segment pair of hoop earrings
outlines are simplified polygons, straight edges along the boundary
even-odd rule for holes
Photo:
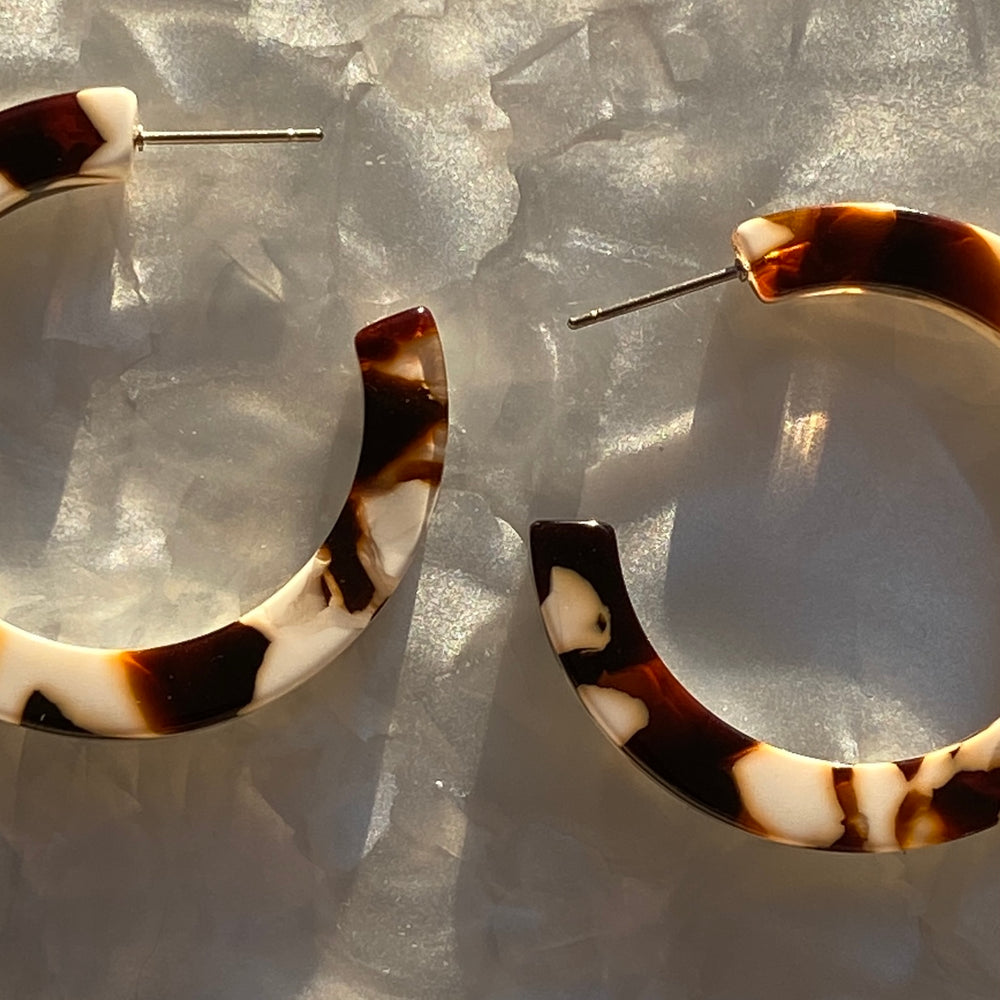
[[[154,736],[197,728],[252,710],[301,683],[344,650],[364,629],[399,584],[420,542],[440,483],[448,425],[448,391],[442,350],[434,319],[420,307],[382,320],[358,332],[355,343],[364,389],[364,427],[357,469],[346,503],[324,543],[297,574],[272,597],[228,626],[191,640],[143,650],[101,650],[52,642],[0,622],[0,718],[51,731],[118,737]],[[596,522],[540,521],[531,526],[531,554],[541,613],[549,639],[580,699],[600,728],[635,763],[681,797],[716,817],[773,841],[816,848],[864,852],[892,851],[948,841],[993,826],[1000,816],[1000,720],[963,741],[910,760],[842,765],[795,754],[753,739],[719,719],[688,692],[657,655],[639,623],[627,593],[613,528]],[[712,274],[568,321],[576,328],[727,280],[744,279],[764,303],[791,296],[881,289],[931,300],[1000,332],[1000,237],[969,224],[880,204],[843,204],[794,210],[748,220],[734,232],[735,264]],[[316,141],[320,129],[197,133],[148,132],[136,123],[136,96],[123,88],[97,88],[43,99],[0,112],[0,212],[58,189],[126,179],[136,150],[155,142]]]

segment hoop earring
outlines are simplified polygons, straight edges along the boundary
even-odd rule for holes
[[[442,347],[432,314],[422,307],[395,314],[362,329],[354,339],[363,384],[364,424],[356,472],[344,507],[324,542],[299,571],[271,597],[227,626],[175,644],[143,649],[101,649],[64,644],[33,635],[0,621],[0,719],[54,732],[115,737],[150,737],[198,728],[256,709],[306,680],[351,645],[394,592],[419,546],[440,483],[447,435],[448,394]],[[136,123],[137,100],[131,90],[103,87],[45,98],[0,112],[0,213],[38,196],[71,187],[127,179],[135,150],[155,142],[318,141],[320,128],[207,132],[148,132]]]
[[[613,528],[598,522],[538,521],[531,527],[531,551],[537,591],[547,635],[581,701],[606,735],[652,777],[695,806],[742,829],[780,843],[838,851],[889,852],[949,841],[994,826],[1000,815],[1000,719],[962,741],[907,760],[846,765],[803,756],[754,739],[722,721],[688,692],[654,650],[639,622],[627,592]],[[1000,236],[963,222],[879,204],[843,204],[800,209],[752,219],[737,227],[732,238],[737,262],[723,270],[569,320],[574,329],[734,278],[745,280],[764,303],[784,297],[881,289],[918,296],[984,324],[1000,337]]]

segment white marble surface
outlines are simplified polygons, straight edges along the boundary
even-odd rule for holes
[[[234,617],[296,569],[341,505],[357,448],[360,395],[349,341],[356,327],[396,308],[424,302],[436,312],[448,356],[454,415],[445,480],[421,564],[358,645],[306,687],[246,720],[149,745],[82,742],[4,727],[0,743],[0,996],[26,998],[395,998],[771,1000],[968,1000],[995,996],[1000,985],[998,831],[908,856],[836,857],[764,844],[696,813],[629,768],[576,704],[546,644],[527,575],[526,527],[536,516],[596,516],[617,524],[640,618],[684,681],[727,719],[795,750],[861,760],[910,753],[960,737],[999,714],[1000,353],[963,326],[915,304],[860,296],[764,307],[737,286],[570,335],[564,314],[727,264],[729,230],[758,211],[831,200],[890,200],[999,228],[1000,18],[981,0],[863,4],[806,0],[650,3],[239,0],[198,3],[6,0],[0,7],[2,103],[108,82],[135,88],[147,128],[323,124],[329,137],[320,147],[146,150],[125,193],[97,190],[49,199],[3,218],[4,363],[0,372],[0,613],[49,636],[108,645],[174,639]]]

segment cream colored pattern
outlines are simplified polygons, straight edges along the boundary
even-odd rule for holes
[[[789,228],[762,217],[755,217],[740,224],[735,231],[733,238],[734,247],[744,264],[748,265],[760,259],[768,253],[786,244],[795,237]]]
[[[594,720],[616,745],[622,746],[649,723],[649,712],[645,703],[640,699],[619,690],[592,685],[580,685],[577,689],[578,694]]]
[[[101,87],[81,90],[75,95],[84,112],[106,142],[82,164],[78,174],[83,177],[113,181],[123,181],[130,175],[134,158],[136,129],[138,122],[138,102],[135,93],[125,87]]]
[[[549,594],[541,606],[541,612],[553,647],[559,654],[573,650],[593,651],[604,649],[610,640],[611,634],[610,614],[592,585],[579,574],[564,567],[552,567]]]

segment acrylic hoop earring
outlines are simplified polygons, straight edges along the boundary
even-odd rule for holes
[[[229,625],[189,640],[147,649],[100,649],[53,642],[0,621],[0,719],[56,732],[117,737],[149,737],[198,728],[250,711],[295,687],[331,661],[357,638],[399,584],[418,546],[431,511],[441,477],[447,432],[447,383],[440,340],[431,312],[417,307],[362,328],[354,340],[363,383],[364,425],[357,469],[344,507],[324,542],[298,573],[271,597]],[[321,129],[149,133],[136,124],[137,97],[125,88],[98,88],[41,99],[0,112],[0,213],[37,196],[68,187],[126,180],[135,150],[150,142],[314,141],[322,137]]]
[[[843,851],[886,852],[946,842],[996,825],[1000,812],[1000,719],[961,742],[907,760],[846,765],[803,756],[754,739],[722,721],[688,692],[653,649],[636,616],[626,589],[613,528],[597,522],[539,521],[531,528],[531,549],[536,587],[547,635],[579,697],[599,727],[642,769],[693,805],[744,830],[784,844]],[[574,329],[735,277],[746,279],[761,300],[769,303],[786,295],[888,290],[925,298],[988,326],[993,337],[1000,334],[1000,237],[970,224],[880,204],[846,204],[797,209],[746,221],[732,235],[737,262],[730,268],[605,309],[594,310],[570,321]]]

